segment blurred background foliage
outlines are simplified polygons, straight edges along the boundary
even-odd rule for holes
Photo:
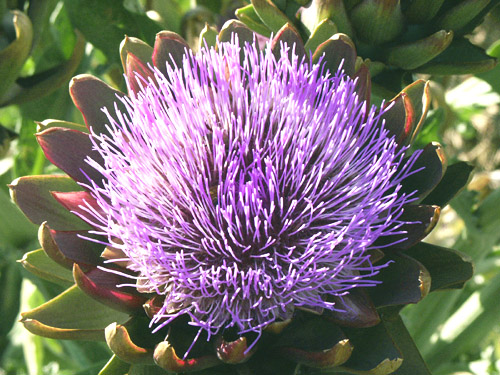
[[[135,36],[152,43],[157,32],[166,29],[179,33],[193,46],[198,44],[198,36],[206,23],[219,29],[226,19],[234,18],[235,10],[250,5],[250,1],[220,0],[0,0],[0,344],[0,375],[73,375],[96,374],[110,355],[105,344],[51,340],[31,335],[17,323],[19,311],[31,309],[60,292],[59,287],[34,277],[16,263],[26,251],[37,248],[37,228],[26,220],[10,201],[7,185],[18,176],[58,172],[56,168],[47,162],[33,135],[37,130],[37,121],[53,118],[82,123],[81,116],[69,98],[67,85],[70,78],[77,73],[90,73],[123,90],[124,82],[119,62],[118,48],[124,35]],[[449,162],[463,160],[475,167],[472,182],[442,212],[440,223],[427,240],[435,244],[453,247],[469,255],[476,263],[476,274],[463,290],[432,293],[417,305],[407,307],[403,312],[403,318],[434,375],[457,374],[500,374],[500,196],[500,65],[491,70],[473,75],[437,76],[412,73],[410,79],[423,78],[430,79],[433,99],[431,110],[417,140],[418,146],[433,141],[443,143]],[[489,56],[500,58],[500,7],[497,6],[467,38],[485,50]]]

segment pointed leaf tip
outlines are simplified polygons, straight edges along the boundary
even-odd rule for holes
[[[89,180],[99,184],[103,178],[100,172],[99,172],[87,162],[87,158],[91,159],[100,164],[103,164],[103,160],[100,154],[93,147],[89,134],[72,129],[53,127],[55,128],[49,128],[35,135],[45,155],[53,164],[61,169],[76,181],[83,183],[89,183]]]
[[[272,52],[278,60],[281,55],[281,44],[286,44],[289,49],[289,60],[293,59],[292,58],[292,53],[293,51],[300,61],[307,57],[302,39],[299,34],[293,26],[289,22],[281,28],[273,39],[271,43]]]
[[[240,337],[233,341],[227,342],[221,335],[215,343],[217,356],[219,359],[225,363],[232,364],[236,364],[243,363],[249,360],[254,353],[255,353],[256,347],[252,348],[252,350],[248,352],[247,339],[244,337]]]
[[[105,335],[106,341],[109,347],[114,354],[127,363],[142,364],[153,364],[153,350],[140,347],[133,342],[127,329],[124,325],[120,325],[114,322],[105,328]]]
[[[113,88],[104,82],[93,76],[86,74],[82,74],[73,78],[70,82],[70,95],[75,105],[83,115],[85,123],[88,129],[92,129],[95,134],[108,134],[106,127],[109,122],[107,115],[103,110],[105,107],[111,115],[115,112],[115,108],[122,113],[127,113],[126,109],[121,100],[127,95]]]
[[[230,42],[235,34],[238,38],[238,42],[240,47],[244,47],[246,43],[253,43],[254,39],[254,35],[253,31],[248,28],[245,24],[237,20],[229,20],[223,25],[219,34],[219,42]]]
[[[291,22],[285,14],[270,0],[251,0],[254,9],[258,16],[262,21],[272,32],[276,33],[287,23]]]
[[[42,176],[27,176],[21,177],[12,182],[9,186],[11,190],[11,196],[13,200],[30,221],[38,225],[46,222],[51,228],[59,230],[82,230],[89,229],[89,225],[71,213],[57,202],[51,193],[53,191],[77,191],[82,189],[74,180],[66,176],[56,175],[44,175]]]
[[[78,287],[89,296],[98,301],[114,309],[128,313],[133,313],[141,311],[146,300],[144,296],[137,292],[135,288],[127,287],[120,287],[119,285],[130,283],[130,280],[124,276],[119,275],[111,270],[104,271],[99,268],[93,268],[85,273],[80,266],[75,263],[73,267],[73,276]]]
[[[129,92],[132,92],[136,94],[140,92],[143,88],[147,87],[150,83],[156,84],[156,78],[154,72],[142,61],[130,51],[127,55],[126,69],[127,83]]]
[[[342,64],[342,68],[345,73],[346,74],[352,77],[355,72],[355,67],[357,55],[354,44],[348,36],[344,34],[339,33],[334,35],[329,39],[318,46],[313,55],[313,62],[318,63],[322,57],[323,58],[322,62],[325,68],[329,70],[332,75],[334,75]]]
[[[112,309],[94,300],[89,297],[75,285],[74,285],[59,295],[34,309],[21,313],[22,321],[24,322],[29,320],[38,322],[34,326],[41,324],[43,329],[53,327],[57,333],[60,328],[63,332],[92,331],[99,330],[102,339],[104,339],[104,328],[113,322],[117,322],[121,323],[127,320],[129,316],[125,314]],[[35,334],[40,334],[36,331]]]
[[[71,271],[57,263],[47,256],[43,249],[38,249],[40,250],[31,251],[25,254],[24,255],[20,262],[25,269],[37,276],[65,287],[69,287],[74,283]]]
[[[217,357],[212,355],[206,355],[201,357],[182,359],[178,357],[174,348],[168,341],[163,341],[158,344],[154,352],[154,360],[159,366],[168,371],[176,373],[181,372],[188,372],[201,370],[216,366],[221,363]]]
[[[123,68],[126,73],[127,69],[128,54],[130,53],[137,57],[141,61],[147,66],[148,63],[152,65],[152,60],[153,48],[146,43],[140,39],[133,37],[125,36],[124,40],[120,43],[120,56]]]
[[[27,330],[33,334],[48,338],[57,339],[77,340],[94,341],[104,341],[104,330],[100,329],[89,330],[75,329],[59,328],[44,324],[34,319],[23,319],[19,320]]]
[[[190,52],[190,48],[187,42],[180,36],[174,32],[166,31],[162,31],[156,35],[152,60],[155,67],[165,76],[167,76],[167,64],[171,65],[172,64],[178,68],[182,68],[183,59],[186,53]]]

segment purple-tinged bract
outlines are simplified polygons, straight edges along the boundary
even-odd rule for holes
[[[321,65],[301,61],[282,43],[280,57],[276,58],[268,44],[262,52],[249,43],[242,50],[236,42],[219,44],[218,50],[204,48],[196,54],[187,54],[181,67],[167,66],[167,77],[156,71],[154,82],[144,82],[142,89],[123,100],[126,113],[108,108],[109,134],[93,134],[94,146],[104,158],[104,165],[88,160],[104,176],[103,181],[90,182],[88,187],[103,211],[91,210],[97,232],[106,236],[113,247],[122,250],[131,270],[137,272],[139,290],[165,296],[163,305],[152,321],[159,328],[181,314],[189,314],[193,324],[211,335],[233,325],[240,334],[251,331],[259,333],[267,324],[292,317],[295,306],[316,311],[337,309],[331,297],[346,295],[352,288],[377,284],[372,278],[383,265],[372,265],[370,251],[378,238],[400,232],[402,207],[415,200],[414,195],[401,193],[401,181],[413,172],[411,168],[418,152],[402,163],[405,151],[384,128],[380,110],[370,108],[356,96],[356,82],[339,71],[334,77],[324,73]]]

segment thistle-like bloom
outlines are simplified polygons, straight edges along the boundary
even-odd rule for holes
[[[203,48],[198,53],[185,56],[182,69],[168,65],[166,77],[160,71],[134,95],[123,99],[125,113],[108,108],[109,134],[94,134],[94,146],[104,161],[88,161],[104,177],[103,181],[92,181],[88,188],[97,201],[99,210],[91,211],[98,234],[107,236],[111,246],[122,251],[130,269],[136,272],[141,291],[165,296],[163,305],[153,319],[161,327],[180,315],[189,314],[193,324],[215,335],[223,328],[236,327],[239,334],[251,331],[259,332],[271,322],[290,319],[296,306],[316,311],[340,309],[329,297],[346,295],[351,288],[376,284],[371,278],[381,266],[373,266],[369,256],[375,241],[383,236],[394,235],[405,222],[400,220],[404,205],[414,200],[412,194],[401,193],[401,181],[409,176],[416,153],[402,166],[404,152],[383,124],[382,113],[358,98],[355,81],[340,71],[334,76],[322,73],[322,64],[305,63],[283,42],[276,58],[269,43],[262,52],[248,42],[242,49],[236,41],[219,44],[219,50]]]
[[[114,355],[103,373],[120,375],[127,371],[135,374],[196,372],[203,375],[238,374],[294,374],[320,367],[338,372],[390,374],[399,369],[409,372],[420,359],[397,313],[402,306],[420,301],[431,290],[460,287],[472,274],[472,264],[456,251],[420,243],[437,222],[440,208],[464,185],[470,170],[463,162],[450,166],[448,175],[440,145],[431,144],[410,154],[408,147],[424,119],[428,106],[428,86],[423,80],[413,83],[380,109],[369,108],[370,82],[367,63],[358,59],[351,40],[341,33],[318,45],[304,45],[296,29],[286,24],[262,51],[255,46],[253,33],[238,21],[230,21],[220,31],[218,41],[194,54],[176,33],[159,32],[153,48],[134,38],[126,38],[120,50],[128,83],[128,96],[89,75],[75,77],[70,86],[71,97],[84,117],[87,126],[53,120],[42,122],[37,138],[47,158],[69,176],[24,176],[11,184],[13,198],[26,215],[39,226],[42,249],[26,254],[22,264],[40,277],[72,287],[40,307],[22,313],[22,323],[34,334],[63,339],[105,340]]]

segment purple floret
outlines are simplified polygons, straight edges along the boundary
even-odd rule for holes
[[[94,145],[105,161],[104,166],[88,160],[105,178],[104,185],[90,182],[89,187],[104,213],[92,212],[97,232],[106,236],[112,246],[125,252],[130,269],[138,273],[137,284],[140,290],[165,296],[164,305],[151,322],[160,328],[182,314],[189,314],[193,325],[207,331],[209,337],[227,327],[235,327],[239,333],[260,332],[267,324],[292,317],[295,306],[316,311],[337,309],[330,296],[344,296],[353,288],[377,285],[373,278],[384,265],[371,265],[370,252],[379,237],[397,233],[403,222],[399,220],[403,206],[416,198],[401,193],[401,181],[408,176],[416,154],[402,164],[405,149],[400,147],[382,126],[381,113],[358,99],[353,80],[339,71],[335,76],[325,75],[320,64],[304,63],[295,56],[290,62],[288,47],[282,44],[280,59],[275,58],[268,44],[262,52],[248,43],[241,53],[237,42],[219,44],[218,50],[204,48],[196,54],[189,53],[179,68],[167,66],[167,78],[156,70],[156,82],[145,83],[142,91],[124,100],[126,113],[108,109],[110,135],[94,134]]]

